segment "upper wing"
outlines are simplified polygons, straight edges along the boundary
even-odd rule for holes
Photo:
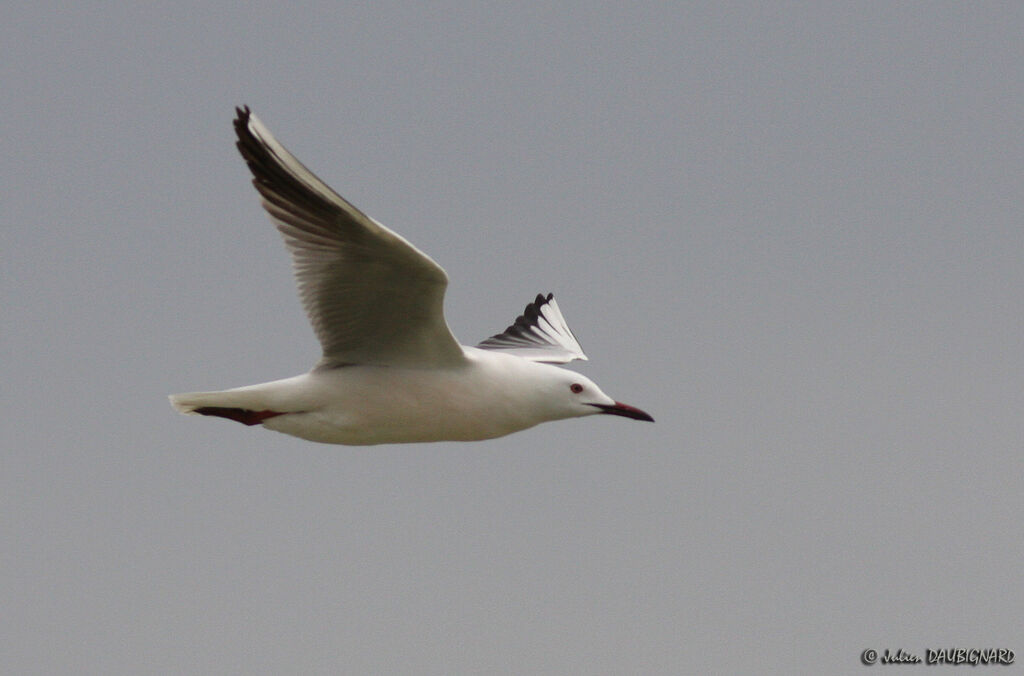
[[[514,323],[499,334],[494,335],[477,345],[478,348],[505,351],[531,361],[550,363],[566,363],[576,359],[587,360],[580,345],[564,319],[552,294],[546,296],[538,295],[534,301],[526,306],[524,313],[517,318]]]
[[[368,217],[333,191],[286,150],[246,106],[238,110],[234,123],[238,148],[253,174],[253,183],[263,199],[262,204],[282,234],[291,255],[301,301],[324,351],[320,365],[371,364],[417,367],[430,367],[462,362],[464,355],[443,317],[443,301],[448,276],[439,265],[400,236]]]

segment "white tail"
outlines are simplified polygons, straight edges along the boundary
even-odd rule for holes
[[[184,393],[169,396],[170,403],[179,413],[222,417],[234,420],[247,425],[259,424],[269,418],[291,412],[297,412],[302,410],[295,396],[295,391],[301,391],[304,383],[309,379],[308,373],[292,378],[219,391]]]
[[[215,408],[231,408],[251,410],[263,410],[269,407],[267,392],[251,386],[221,391],[185,393],[168,396],[170,402],[175,409],[183,414],[198,414],[197,409],[208,407]]]
[[[170,404],[180,413],[185,414],[196,414],[195,409],[204,406],[213,405],[217,398],[218,392],[198,392],[169,395]]]
[[[262,424],[266,419],[282,415],[286,412],[272,410],[266,407],[266,399],[265,392],[247,388],[239,388],[235,390],[189,393],[169,396],[172,406],[181,413],[227,418],[249,426]]]

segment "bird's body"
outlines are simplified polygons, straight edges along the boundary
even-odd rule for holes
[[[256,412],[267,411],[283,413],[260,421],[267,428],[312,441],[354,445],[451,440],[479,440],[503,436],[553,419],[573,417],[574,412],[568,408],[559,415],[546,406],[537,393],[559,379],[571,378],[572,382],[587,382],[581,376],[550,365],[531,362],[517,357],[466,347],[466,363],[454,368],[432,369],[358,365],[319,369],[290,378],[213,393],[191,395],[190,405],[233,408]],[[495,387],[494,382],[514,382],[516,387]],[[573,383],[566,381],[566,389]]]
[[[495,438],[548,421],[601,413],[652,421],[648,414],[611,399],[586,377],[551,364],[586,358],[551,295],[538,297],[512,326],[475,347],[458,345],[443,318],[442,303],[448,276],[428,256],[342,199],[286,151],[247,109],[242,109],[235,122],[239,147],[254,175],[254,184],[292,253],[300,295],[324,351],[320,363],[308,373],[286,379],[221,391],[171,395],[171,403],[181,412],[222,417],[318,442],[357,445],[455,440],[463,441]]]

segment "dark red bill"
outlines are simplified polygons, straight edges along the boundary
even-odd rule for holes
[[[620,416],[638,420],[654,422],[654,419],[647,413],[635,407],[620,402],[616,402],[612,405],[596,404],[589,404],[600,409],[602,413]]]

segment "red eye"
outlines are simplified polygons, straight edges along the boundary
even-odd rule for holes
[[[584,389],[582,385],[577,383],[573,383],[570,387],[571,391],[576,394],[581,393]]]

